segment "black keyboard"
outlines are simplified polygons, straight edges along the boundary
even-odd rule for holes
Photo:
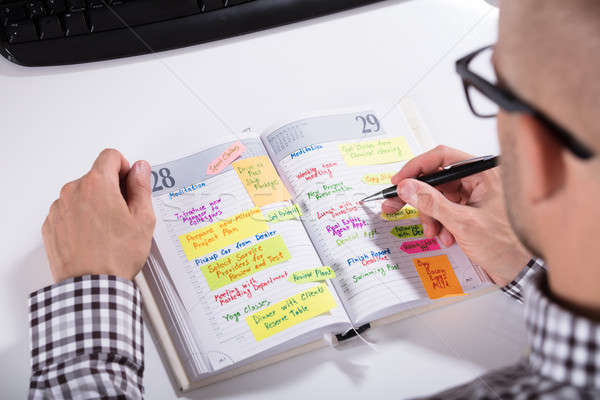
[[[0,53],[10,61],[25,66],[43,66],[73,64],[144,54],[217,40],[329,14],[335,12],[376,2],[382,0],[28,0],[24,1],[0,0]]]

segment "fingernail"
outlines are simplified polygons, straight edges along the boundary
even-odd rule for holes
[[[142,161],[138,161],[135,165],[136,171],[136,173],[145,173],[149,171],[150,169],[150,167],[147,161],[141,160]]]
[[[417,200],[416,191],[415,185],[411,182],[406,182],[398,187],[398,194],[401,199],[412,206],[416,204]]]

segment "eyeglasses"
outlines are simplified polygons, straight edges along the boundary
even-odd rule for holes
[[[490,45],[477,50],[456,61],[456,70],[462,79],[464,89],[468,104],[472,112],[477,116],[483,118],[489,118],[496,117],[500,108],[510,113],[526,113],[532,115],[545,125],[561,143],[571,151],[577,158],[588,159],[594,156],[593,152],[573,135],[553,121],[543,113],[527,103],[506,88],[499,86],[497,76],[490,67],[494,45]]]

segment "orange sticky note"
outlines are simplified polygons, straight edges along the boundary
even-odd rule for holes
[[[436,299],[448,296],[463,295],[464,293],[451,265],[447,255],[440,255],[426,258],[414,258],[413,262],[428,295],[432,299]]]
[[[256,207],[260,207],[269,204],[289,200],[290,196],[287,190],[283,184],[270,160],[266,155],[244,159],[233,162],[232,165],[238,175],[251,199]]]

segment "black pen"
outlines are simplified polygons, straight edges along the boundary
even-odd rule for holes
[[[479,173],[497,166],[499,162],[499,157],[489,155],[462,161],[445,167],[441,171],[431,174],[415,178],[416,179],[432,186],[436,186]],[[398,197],[397,190],[397,186],[392,186],[381,191],[363,199],[359,202],[364,202]]]

